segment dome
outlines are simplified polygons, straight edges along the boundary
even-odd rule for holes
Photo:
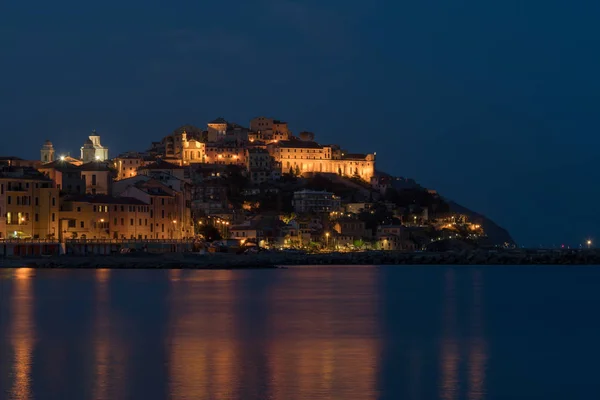
[[[52,142],[50,140],[46,140],[44,143],[45,146],[53,146]]]

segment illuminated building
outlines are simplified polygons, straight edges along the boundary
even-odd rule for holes
[[[0,167],[0,238],[39,238],[43,239],[56,234],[58,229],[59,191],[50,179],[43,174],[31,168],[21,167]]]
[[[313,141],[293,139],[295,140],[282,141],[272,144],[268,147],[270,152],[276,161],[280,162],[282,173],[293,173],[301,175],[307,173],[331,173],[349,177],[356,177],[369,182],[375,171],[375,154],[349,154],[342,151],[336,146],[330,145],[321,145]]]
[[[289,139],[291,135],[287,122],[285,122],[265,117],[258,117],[250,120],[250,131],[252,132],[250,137],[254,140],[262,140],[268,142],[275,142]]]
[[[52,143],[50,140],[46,140],[40,152],[41,154],[41,158],[40,158],[43,163],[47,163],[51,162],[55,160],[55,151]]]
[[[80,166],[81,176],[85,184],[85,192],[89,194],[99,194],[110,195],[112,191],[113,172],[106,162],[93,161],[92,162],[86,163]]]
[[[84,144],[81,148],[81,158],[84,163],[95,161],[103,161],[108,160],[108,148],[102,146],[100,141],[100,137],[94,129],[91,134]]]
[[[138,199],[126,197],[113,197],[105,195],[81,195],[77,196],[68,196],[63,199],[60,212],[61,222],[61,234],[64,239],[143,239],[153,238],[154,230],[151,218],[150,206]]]
[[[207,137],[207,141],[210,143],[218,142],[222,141],[225,137],[227,132],[228,123],[224,118],[220,117],[212,121],[207,124],[208,132]]]
[[[52,180],[61,193],[70,194],[84,194],[86,189],[85,181],[82,177],[81,171],[78,166],[66,161],[58,159],[52,162],[46,163],[39,167],[38,170]]]
[[[137,175],[138,168],[142,167],[149,164],[155,160],[149,159],[141,154],[133,152],[122,154],[112,160],[113,164],[113,168],[116,173],[115,180],[119,180],[129,178]]]

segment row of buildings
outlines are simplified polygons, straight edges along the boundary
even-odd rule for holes
[[[334,144],[321,144],[315,141],[315,135],[311,132],[301,132],[297,135],[293,135],[286,122],[264,117],[259,117],[250,121],[250,127],[246,128],[219,118],[207,124],[206,131],[191,126],[189,131],[184,127],[165,137],[159,142],[154,142],[146,153],[127,153],[114,159],[120,177],[132,176],[135,167],[152,161],[154,157],[159,157],[165,161],[182,166],[201,164],[237,165],[246,168],[255,183],[278,179],[281,174],[288,173],[299,175],[310,173],[329,173],[358,178],[368,182],[375,173],[375,154],[361,154],[349,152]]]
[[[247,128],[220,118],[209,122],[204,130],[188,125],[154,143],[145,151],[132,151],[110,158],[108,148],[101,144],[100,135],[94,131],[85,139],[78,158],[56,152],[52,142],[46,141],[41,148],[39,161],[29,161],[11,157],[0,158],[0,239],[12,238],[89,239],[190,239],[196,237],[202,225],[207,224],[217,228],[222,237],[278,246],[293,247],[319,242],[331,248],[358,246],[364,240],[375,241],[381,249],[411,248],[415,243],[407,239],[417,234],[397,224],[370,230],[356,216],[366,205],[345,204],[334,193],[298,189],[293,195],[293,206],[297,216],[290,219],[275,212],[257,212],[251,205],[254,194],[280,196],[281,187],[268,184],[279,181],[283,174],[302,176],[318,173],[347,177],[371,183],[373,190],[382,192],[399,184],[411,184],[375,174],[375,154],[361,154],[351,153],[334,144],[319,144],[311,132],[291,133],[286,122],[260,116],[252,120]],[[251,185],[238,190],[249,202],[237,210],[230,200],[231,190],[223,182],[231,166],[242,172]]]

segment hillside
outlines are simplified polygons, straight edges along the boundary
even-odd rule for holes
[[[481,224],[488,237],[489,244],[495,244],[500,245],[507,243],[510,245],[516,245],[516,243],[510,235],[508,231],[498,225],[493,221],[485,216],[475,212],[450,200],[445,199],[449,205],[452,212],[468,215],[470,220],[476,221],[480,221]]]

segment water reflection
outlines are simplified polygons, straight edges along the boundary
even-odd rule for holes
[[[441,370],[440,398],[446,400],[452,400],[457,397],[458,385],[458,378],[460,358],[457,325],[457,310],[456,283],[455,270],[449,269],[445,273],[444,302],[442,336],[440,360]]]
[[[95,364],[93,394],[93,399],[105,399],[116,398],[112,395],[122,393],[122,385],[123,367],[122,360],[114,360],[113,355],[118,353],[114,351],[116,346],[112,342],[110,328],[110,296],[109,287],[111,271],[108,269],[99,269],[95,271],[95,315],[93,325],[93,340]]]
[[[309,269],[293,274],[286,274],[273,289],[268,305],[272,321],[272,331],[276,338],[268,343],[272,375],[273,397],[277,399],[298,399],[319,398],[328,393],[335,393],[336,398],[351,399],[364,399],[366,394],[373,395],[376,391],[375,375],[379,350],[377,332],[377,296],[374,292],[376,269],[349,269],[342,271],[333,268],[316,270]]]
[[[470,346],[468,361],[469,365],[468,372],[468,381],[469,385],[468,400],[480,400],[484,398],[485,394],[485,371],[487,359],[487,348],[483,328],[483,278],[480,270],[474,270],[472,274],[473,280],[472,286],[473,290],[473,303],[471,317],[472,320]]]
[[[14,350],[13,379],[13,385],[11,391],[11,398],[16,399],[32,399],[31,386],[32,354],[35,340],[35,326],[33,316],[34,299],[33,290],[33,279],[35,271],[27,268],[21,268],[14,271],[14,280],[12,297],[11,301],[12,305],[12,313],[10,334],[12,346]]]
[[[375,393],[375,374],[379,349],[376,335],[377,297],[373,295],[374,271],[355,273],[349,271],[344,277],[334,271],[299,269],[283,273],[279,271],[189,271],[172,276],[169,300],[170,317],[167,344],[169,355],[169,389],[174,399],[297,399],[318,398],[326,393],[335,393],[340,399],[365,399],[365,393]]]
[[[491,347],[486,327],[490,330],[493,302],[484,302],[484,273],[481,269],[365,268],[320,267],[256,271],[120,271],[100,270],[78,271],[36,271],[21,269],[12,271],[11,279],[5,281],[6,297],[0,306],[7,318],[0,318],[0,393],[12,399],[47,398],[109,400],[122,398],[279,400],[340,398],[345,399],[422,399],[483,400],[491,389],[487,372]]]
[[[443,314],[442,344],[440,357],[441,369],[440,398],[449,400],[460,398],[460,371],[462,366],[466,367],[467,377],[467,389],[466,398],[470,400],[482,400],[485,395],[485,371],[487,359],[487,348],[483,328],[483,282],[482,271],[475,269],[470,271],[466,284],[466,288],[460,288],[471,296],[467,298],[466,307],[469,312],[457,313],[458,304],[457,293],[457,273],[450,268],[445,275],[444,307]],[[470,320],[470,324],[465,335],[461,335],[458,329],[458,315],[466,314]],[[461,356],[465,351],[467,354],[466,358]]]
[[[168,300],[170,317],[167,338],[167,346],[169,369],[169,391],[173,399],[228,399],[235,381],[233,374],[234,362],[233,326],[232,311],[235,294],[234,289],[234,271],[224,271],[174,271],[170,272],[171,286]]]

